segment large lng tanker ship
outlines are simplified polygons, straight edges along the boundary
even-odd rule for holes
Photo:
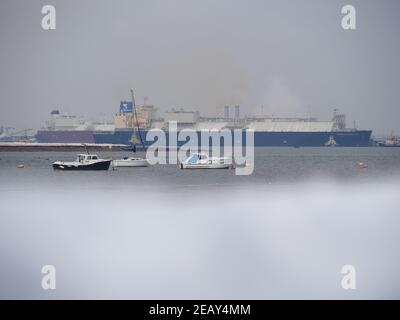
[[[144,143],[148,145],[152,143],[145,140],[148,131],[155,128],[168,131],[168,125],[170,121],[176,121],[178,130],[185,129],[192,129],[200,134],[201,130],[214,129],[220,130],[225,129],[254,129],[254,143],[256,147],[273,146],[290,146],[294,147],[311,146],[315,147],[324,146],[370,146],[371,130],[361,130],[346,127],[345,115],[339,114],[335,111],[332,119],[328,121],[321,121],[314,118],[289,118],[267,117],[263,116],[240,118],[240,106],[234,106],[234,115],[230,116],[230,107],[225,106],[223,117],[202,117],[198,111],[186,111],[182,109],[166,112],[164,118],[157,118],[155,108],[150,105],[140,105],[136,106],[130,101],[120,101],[120,111],[114,117],[113,123],[92,123],[77,117],[64,115],[56,110],[51,112],[51,118],[46,124],[46,128],[37,132],[36,138],[37,142],[80,143],[93,143],[124,144],[128,145]]]

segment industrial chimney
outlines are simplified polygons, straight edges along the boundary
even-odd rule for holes
[[[229,120],[229,107],[230,106],[226,105],[224,107],[224,118],[225,120]]]
[[[239,120],[240,116],[240,107],[241,106],[237,105],[235,107],[235,120]]]

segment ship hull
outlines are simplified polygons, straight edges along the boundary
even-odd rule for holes
[[[39,130],[35,137],[36,141],[40,143],[95,143],[93,131],[89,130]]]
[[[370,146],[371,144],[370,139],[372,131],[368,130],[363,131],[358,131],[328,132],[255,132],[254,137],[254,145],[257,147],[279,146],[302,147],[317,147],[326,146],[327,142],[332,138],[336,142],[335,146],[342,147],[357,147]]]
[[[254,132],[254,146],[257,147],[325,147],[331,138],[336,142],[335,147],[362,147],[371,146],[372,144],[370,139],[372,131],[370,130],[359,130],[360,131],[324,132]],[[243,131],[242,137],[243,145],[246,145],[245,131]],[[154,143],[152,141],[146,141],[146,145],[149,146]],[[199,142],[200,144],[201,133],[197,132]],[[186,142],[178,142],[178,146],[182,146]],[[166,138],[168,142],[169,137],[168,133],[166,133]]]
[[[123,130],[116,130],[112,132],[94,132],[93,137],[95,143],[112,144],[120,144],[131,145],[132,143],[133,137],[136,135],[133,130],[126,129]]]
[[[336,143],[336,147],[360,147],[371,146],[370,138],[372,130],[357,130],[355,131],[310,132],[266,132],[258,131],[254,132],[254,147],[319,147],[326,146],[327,142],[332,138]],[[136,144],[140,145],[140,138],[137,132],[130,130],[117,130],[112,132],[69,131],[39,131],[36,137],[38,142],[47,143],[77,143],[120,144],[131,145],[136,140]],[[140,131],[146,147],[151,145],[155,142],[146,140],[147,131]],[[245,130],[241,138],[245,141]],[[200,142],[201,133],[197,132],[199,140]],[[184,142],[179,142],[178,147],[186,143]],[[168,132],[166,132],[166,139],[169,140]]]

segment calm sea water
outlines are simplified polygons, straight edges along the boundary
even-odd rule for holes
[[[74,160],[76,153],[0,153],[0,298],[126,298],[149,299],[225,299],[314,298],[363,299],[400,298],[400,216],[399,212],[400,176],[400,148],[257,148],[255,156],[255,170],[251,176],[235,176],[234,170],[179,170],[176,165],[157,165],[144,168],[129,168],[99,172],[57,172],[50,167],[53,160]],[[57,272],[57,290],[43,290],[41,286],[43,265],[53,265]],[[343,275],[340,271],[345,264],[354,266],[357,278],[357,290],[344,290],[341,285]],[[119,158],[130,153],[98,153],[103,157]],[[356,164],[363,161],[369,167],[361,170]],[[17,164],[25,164],[25,169],[17,169]]]
[[[136,186],[138,188],[150,187],[185,188],[189,186],[234,186],[265,185],[279,183],[296,183],[318,179],[329,179],[337,181],[356,182],[378,182],[384,179],[400,176],[400,148],[256,148],[255,155],[255,168],[253,174],[249,176],[236,176],[233,170],[181,170],[175,165],[156,165],[145,168],[120,168],[103,172],[56,172],[52,170],[51,163],[57,160],[71,161],[76,158],[76,152],[13,152],[0,154],[0,188],[6,188],[10,185],[23,187],[33,184],[44,184],[64,186],[70,186],[69,182],[76,187],[101,188],[118,188],[122,185]],[[124,152],[100,152],[99,155],[104,158],[112,158],[116,159],[131,154]],[[368,168],[360,169],[356,164],[361,161],[367,164]],[[24,164],[25,169],[17,169],[17,164]]]

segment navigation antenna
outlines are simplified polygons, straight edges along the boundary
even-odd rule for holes
[[[89,155],[89,152],[86,144],[81,144],[83,145],[85,149],[87,154]]]

